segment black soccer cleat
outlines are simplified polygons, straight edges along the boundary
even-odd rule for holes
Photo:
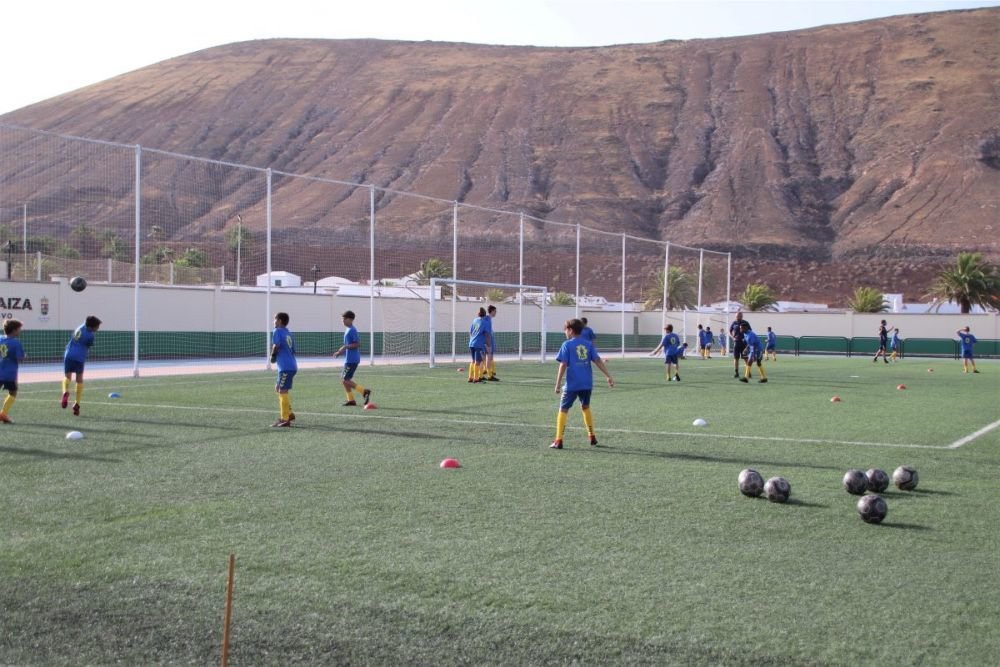
[[[766,378],[761,378],[759,381],[759,383],[767,383],[768,381],[768,379]]]
[[[342,402],[342,406],[346,407],[349,406],[355,406],[357,405],[356,401],[352,400]]]
[[[549,446],[550,448],[555,449],[563,449],[563,443],[562,439],[555,439]]]
[[[598,441],[595,434],[591,434],[589,437],[589,444],[592,446],[596,446],[598,445]]]
[[[372,391],[369,389],[365,389],[363,393],[364,405],[368,405],[369,401]]]
[[[748,378],[744,377],[740,377],[739,380],[740,382],[747,383],[749,382]]]

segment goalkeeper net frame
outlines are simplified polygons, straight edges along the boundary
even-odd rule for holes
[[[509,283],[475,281],[446,278],[430,278],[429,318],[429,367],[434,368],[439,356],[438,346],[450,347],[450,362],[457,362],[457,341],[464,332],[465,322],[459,324],[458,317],[459,304],[487,307],[489,303],[482,297],[459,297],[459,287],[471,287],[482,288],[483,292],[490,289],[507,290],[517,290],[516,302],[512,303],[504,301],[508,305],[517,305],[517,325],[516,334],[516,359],[521,360],[536,356],[540,362],[546,361],[546,308],[549,298],[549,290],[545,286]],[[538,310],[537,330],[532,328],[526,331],[526,308]],[[497,345],[498,335],[494,330],[494,353],[506,346],[511,354],[514,346]],[[450,288],[450,298],[438,298],[438,289]],[[447,308],[439,308],[443,304],[448,304]],[[442,319],[442,314],[451,316]],[[441,309],[449,312],[440,313]]]

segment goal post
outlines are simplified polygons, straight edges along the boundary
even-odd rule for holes
[[[546,308],[549,298],[549,290],[546,286],[463,280],[447,278],[430,278],[429,318],[429,367],[434,369],[439,353],[450,351],[451,362],[456,362],[459,348],[458,342],[475,313],[473,307],[486,307],[492,303],[500,309],[499,319],[506,324],[500,328],[494,322],[494,353],[515,355],[518,360],[536,357],[544,363],[546,356]],[[501,311],[513,305],[517,306],[516,327]],[[459,313],[461,306],[468,306],[470,313]]]

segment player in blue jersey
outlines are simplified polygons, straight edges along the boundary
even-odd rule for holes
[[[74,331],[65,349],[64,356],[64,378],[62,382],[62,392],[60,404],[63,409],[67,408],[69,398],[69,387],[74,373],[76,377],[75,394],[75,400],[72,410],[75,416],[80,416],[80,404],[82,397],[84,385],[84,367],[88,353],[95,341],[95,335],[103,322],[95,316],[91,315]]]
[[[469,340],[469,345],[471,360],[468,373],[468,382],[473,383],[483,382],[486,371],[486,356],[487,346],[490,341],[488,332],[489,328],[488,315],[486,308],[480,307],[470,327]]]
[[[673,324],[668,324],[664,329],[664,335],[659,344],[650,354],[650,356],[656,356],[661,350],[664,352],[665,360],[666,375],[667,381],[680,381],[679,372],[679,361],[681,349],[681,343],[680,338],[677,334],[673,332]]]
[[[587,317],[580,318],[583,325],[583,329],[581,331],[581,337],[582,337],[593,345],[597,346],[596,345],[596,334],[593,329],[589,326]]]
[[[606,377],[609,388],[614,386],[614,381],[593,344],[582,337],[583,321],[574,318],[566,321],[564,331],[567,339],[561,346],[555,359],[560,363],[555,384],[555,392],[561,396],[556,425],[556,436],[549,448],[562,449],[568,411],[576,399],[580,401],[584,422],[588,432],[590,444],[596,446],[598,442],[594,430],[590,404],[593,382],[592,365],[596,365]]]
[[[890,345],[891,353],[890,357],[893,362],[898,362],[899,358],[899,353],[901,349],[901,340],[899,336],[899,329],[897,327],[893,329],[890,341]]]
[[[767,329],[765,348],[765,359],[772,361],[776,361],[776,335],[770,326]]]
[[[342,346],[334,354],[335,358],[343,354],[345,355],[345,362],[342,372],[342,382],[347,399],[342,406],[357,406],[354,396],[354,392],[361,393],[365,406],[369,403],[372,391],[360,385],[353,380],[354,375],[361,361],[360,349],[361,345],[359,333],[354,325],[355,313],[348,309],[342,315],[342,322],[346,329],[344,335]]]
[[[973,373],[979,373],[976,367],[973,350],[974,343],[978,342],[976,337],[971,333],[969,325],[956,332],[960,340],[961,354],[963,365],[963,372],[968,374],[970,366]]]
[[[705,354],[704,359],[711,359],[711,349],[714,343],[714,335],[712,332],[710,327],[705,327]]]
[[[768,383],[766,372],[762,364],[763,351],[760,339],[751,328],[749,322],[742,320],[741,325],[746,351],[746,358],[745,375],[739,378],[740,382],[748,383],[752,373],[753,364],[756,363],[761,377],[759,383]]]
[[[697,324],[697,345],[699,357],[705,359],[705,330],[702,324]]]
[[[14,319],[8,319],[3,322],[3,333],[0,337],[0,391],[6,390],[8,394],[0,409],[0,423],[13,423],[9,416],[9,412],[16,399],[18,391],[18,375],[19,363],[25,356],[25,351],[19,339],[23,324],[18,320]]]
[[[489,340],[487,352],[487,375],[486,379],[489,381],[500,381],[496,374],[495,356],[496,346],[496,340],[493,328],[493,320],[496,316],[497,310],[496,306],[490,305],[487,309],[488,339]]]
[[[290,427],[295,419],[295,415],[291,408],[291,401],[289,393],[292,387],[294,377],[297,372],[297,365],[293,335],[288,331],[289,315],[283,312],[275,314],[274,325],[271,340],[272,344],[270,356],[271,363],[275,363],[277,367],[277,377],[275,390],[278,395],[279,407],[279,420],[272,424],[272,427]]]

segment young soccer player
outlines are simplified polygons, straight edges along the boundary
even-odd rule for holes
[[[960,339],[961,354],[963,365],[963,373],[968,373],[971,366],[973,373],[979,373],[976,367],[973,351],[974,344],[978,342],[976,337],[971,333],[969,325],[955,332]]]
[[[705,359],[705,330],[702,324],[697,324],[697,344],[699,357]]]
[[[739,370],[741,358],[745,356],[746,347],[742,325],[747,320],[744,320],[742,310],[736,313],[735,319],[731,324],[729,328],[729,335],[733,343],[734,373],[734,378],[739,378],[740,374]]]
[[[876,363],[880,355],[886,365],[889,363],[887,350],[888,344],[888,328],[885,320],[881,320],[878,330],[879,340],[879,347],[874,356],[872,362]]]
[[[361,393],[365,406],[369,403],[372,391],[356,383],[353,378],[361,360],[360,348],[361,346],[359,333],[354,325],[355,313],[348,309],[342,315],[342,322],[346,329],[344,334],[343,345],[335,351],[334,358],[345,353],[345,362],[342,372],[342,382],[347,399],[342,406],[357,406],[354,396],[355,391]]]
[[[470,326],[469,345],[471,360],[468,373],[468,382],[473,383],[483,382],[486,369],[486,351],[488,340],[488,334],[487,309],[480,307],[475,318]]]
[[[655,356],[662,350],[664,350],[666,374],[667,381],[680,381],[679,372],[679,358],[681,346],[679,336],[673,332],[673,324],[668,324],[664,329],[664,334],[659,345],[650,353],[650,356]]]
[[[752,330],[749,323],[744,320],[741,325],[746,351],[746,355],[745,375],[739,378],[740,382],[748,383],[752,373],[752,366],[756,362],[761,377],[759,383],[767,383],[767,376],[762,363],[763,352],[760,339]]]
[[[901,342],[900,339],[898,326],[893,331],[890,341],[891,356],[892,362],[898,362]]]
[[[713,345],[714,341],[714,335],[712,332],[710,327],[705,327],[705,359],[711,359],[711,349]]]
[[[91,315],[75,330],[66,346],[64,354],[64,378],[62,382],[62,392],[60,404],[63,409],[67,408],[69,397],[69,387],[74,373],[76,377],[75,400],[72,410],[75,416],[80,416],[80,404],[82,397],[84,385],[84,367],[89,350],[95,342],[95,335],[103,322],[95,316]]]
[[[586,340],[592,344],[596,346],[596,334],[593,329],[589,326],[587,317],[580,318],[583,325],[583,329],[581,331],[581,336]]]
[[[772,327],[768,326],[767,329],[765,351],[765,358],[771,361],[776,361],[776,334],[773,332]]]
[[[8,319],[3,322],[3,333],[0,337],[0,391],[6,390],[8,394],[0,409],[0,423],[13,423],[9,416],[9,412],[16,399],[18,391],[18,370],[20,361],[26,356],[19,337],[23,324],[17,319]]]
[[[488,337],[487,362],[487,381],[500,381],[496,374],[495,355],[496,341],[493,329],[493,318],[496,316],[497,310],[496,306],[490,305],[487,310]]]
[[[291,411],[291,400],[289,395],[297,369],[293,336],[288,330],[289,316],[286,312],[280,312],[275,315],[270,358],[271,363],[277,363],[277,377],[275,390],[278,395],[279,409],[279,419],[270,426],[274,427],[291,427],[296,415]]]
[[[562,345],[556,357],[559,364],[555,385],[555,392],[562,395],[556,424],[556,437],[549,447],[555,449],[563,449],[563,437],[566,425],[568,411],[576,399],[580,400],[584,422],[588,432],[590,445],[596,446],[598,442],[594,430],[590,404],[593,382],[592,364],[597,366],[606,377],[609,388],[614,386],[614,381],[593,344],[582,337],[583,322],[576,318],[565,321],[564,330],[567,339]]]

